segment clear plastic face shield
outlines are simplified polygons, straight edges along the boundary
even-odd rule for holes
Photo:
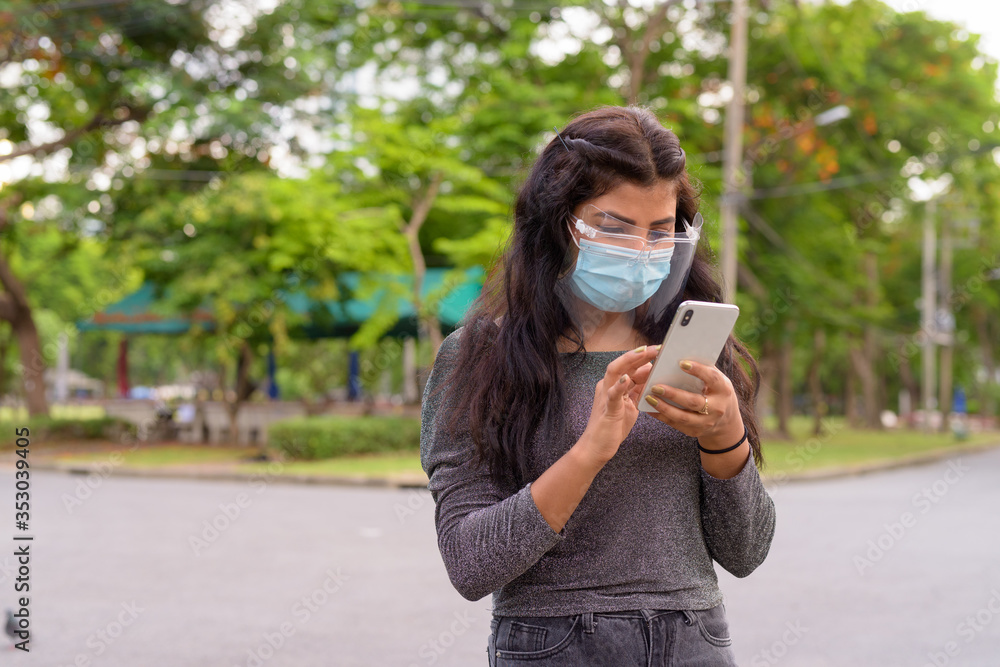
[[[584,207],[579,217],[571,216],[567,223],[573,240],[569,247],[563,271],[556,285],[556,291],[577,329],[583,332],[587,350],[631,350],[643,320],[661,321],[669,312],[684,288],[694,257],[703,221],[698,213],[691,222],[678,218],[671,222],[655,222],[646,227],[621,220],[591,204]],[[575,341],[567,344],[575,349]]]

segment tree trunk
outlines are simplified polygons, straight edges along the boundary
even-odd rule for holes
[[[939,364],[939,391],[938,404],[942,417],[939,431],[945,433],[950,432],[950,415],[952,408],[953,376],[952,372],[953,356],[953,348],[951,344],[940,345]]]
[[[229,433],[228,442],[234,445],[238,444],[238,414],[239,404],[230,401],[226,401],[226,408],[229,421]]]
[[[0,400],[7,394],[7,375],[5,371],[6,367],[6,362],[11,340],[5,327],[0,334]]]
[[[39,336],[30,310],[25,310],[12,324],[18,343],[21,359],[23,384],[29,416],[48,416],[48,407],[45,393],[44,374],[45,364],[42,354]]]
[[[776,400],[778,423],[778,436],[784,439],[791,439],[790,420],[793,409],[793,389],[792,366],[793,359],[792,332],[792,326],[790,322],[785,325],[786,339],[778,351],[777,358],[778,371],[777,376],[778,392]]]
[[[874,323],[869,322],[865,326],[863,348],[863,369],[859,369],[859,376],[862,382],[862,389],[865,405],[865,424],[870,428],[878,430],[882,428],[881,418],[882,404],[879,388],[879,380],[878,375],[875,371],[878,365],[878,333]],[[875,252],[868,252],[865,256],[865,272],[868,280],[866,298],[867,305],[872,311],[878,306],[879,290],[878,260]]]
[[[302,404],[305,411],[308,416],[313,416],[321,414],[325,412],[333,402],[332,399],[324,395],[323,397],[315,401],[310,400],[304,397],[300,399],[300,403]]]
[[[419,404],[421,399],[421,395],[418,390],[417,373],[417,352],[415,339],[411,337],[407,337],[403,343],[403,393],[404,403],[411,405]]]
[[[996,413],[996,408],[992,386],[995,381],[996,373],[996,366],[992,346],[995,340],[991,335],[991,329],[986,308],[980,305],[973,306],[973,316],[977,332],[982,360],[987,376],[983,389],[983,396],[981,403],[983,417],[993,417]]]
[[[943,331],[947,338],[940,346],[939,361],[938,407],[942,417],[939,431],[947,434],[951,429],[951,419],[953,388],[953,367],[955,332],[954,327]],[[940,296],[940,309],[949,314],[953,313],[951,300],[952,286],[953,247],[950,216],[944,215],[941,222],[938,287]]]
[[[778,372],[777,352],[773,343],[768,339],[764,339],[761,343],[760,357],[758,361],[758,368],[760,376],[760,391],[757,398],[756,412],[763,423],[767,417],[775,411],[776,393],[774,389]]]
[[[412,217],[403,230],[408,241],[408,245],[414,266],[414,291],[413,300],[414,308],[418,318],[418,336],[431,342],[435,357],[443,340],[438,319],[435,315],[421,315],[422,307],[422,289],[426,274],[426,266],[419,240],[419,231],[432,207],[444,178],[444,173],[436,172],[433,176],[424,195],[414,204]]]
[[[224,395],[230,425],[229,430],[229,441],[233,444],[238,444],[238,414],[242,405],[252,393],[256,386],[250,379],[250,366],[252,359],[252,353],[249,343],[243,341],[240,348],[236,366],[236,373],[234,397],[230,400]],[[266,448],[262,438],[259,444],[261,455],[266,455]]]
[[[45,364],[40,341],[25,288],[21,282],[14,274],[4,256],[0,252],[0,286],[4,291],[0,293],[0,318],[10,323],[20,351],[22,384],[27,405],[29,416],[48,416],[48,407],[45,393],[44,376]],[[19,204],[22,196],[16,195],[8,198],[5,204],[0,207],[0,233],[8,223],[8,209]]]
[[[826,340],[825,331],[818,327],[814,332],[814,340],[813,357],[808,372],[808,382],[813,408],[813,415],[814,419],[812,431],[814,436],[822,435],[822,420],[827,416],[828,408],[824,396],[821,377],[821,367],[825,352]]]
[[[857,380],[853,365],[849,357],[845,366],[845,390],[844,394],[845,416],[845,420],[850,427],[855,428],[859,426],[859,422],[856,397],[857,391]]]
[[[920,387],[915,377],[910,363],[910,359],[908,355],[900,353],[898,366],[901,382],[909,397],[909,410],[905,415],[900,409],[900,417],[904,422],[908,428],[916,428],[913,412],[913,406],[920,406]]]
[[[849,352],[852,367],[862,386],[863,410],[863,423],[867,428],[881,429],[880,412],[877,397],[877,378],[873,369],[869,364],[862,348],[852,346]]]

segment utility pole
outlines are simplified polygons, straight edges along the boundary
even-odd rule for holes
[[[941,432],[949,432],[949,416],[951,412],[953,384],[953,357],[955,326],[951,305],[953,250],[951,226],[948,216],[949,207],[945,207],[945,214],[942,220],[940,270],[940,311],[937,319],[938,330],[941,331],[938,404],[942,414]]]
[[[723,164],[723,192],[720,209],[721,227],[721,256],[724,302],[734,303],[737,284],[737,241],[738,235],[737,216],[741,184],[744,179],[739,173],[743,163],[742,132],[744,120],[744,94],[747,66],[748,0],[733,0],[728,76],[732,91],[732,97],[727,106],[724,131]]]
[[[935,201],[933,196],[925,203],[925,216],[923,226],[922,269],[922,297],[921,330],[923,335],[922,344],[922,406],[924,411],[923,430],[927,432],[931,431],[930,414],[935,406],[934,390],[935,380],[935,356],[934,343],[936,335],[935,319],[936,311],[936,283],[935,268],[936,258]]]

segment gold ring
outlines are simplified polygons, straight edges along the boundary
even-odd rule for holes
[[[709,407],[708,398],[706,395],[705,399],[705,403],[703,407],[699,412],[699,414],[706,415],[710,414],[709,413]]]

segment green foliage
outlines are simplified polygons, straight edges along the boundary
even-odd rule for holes
[[[349,352],[345,339],[331,339],[309,340],[289,339],[277,361],[277,383],[280,389],[282,400],[300,400],[316,401],[328,394],[332,389],[346,387],[348,380],[348,371],[346,362]]]
[[[15,429],[29,428],[32,446],[44,446],[48,444],[86,440],[118,440],[127,434],[135,438],[136,432],[135,425],[125,420],[113,417],[100,417],[80,419],[44,417],[34,417],[25,421],[9,422],[0,422],[0,431],[3,435],[2,444],[6,447],[13,448],[16,443]]]
[[[142,249],[139,258],[148,276],[162,284],[171,284],[179,298],[174,306],[185,310],[205,300],[212,302],[217,318],[217,353],[231,358],[240,341],[259,343],[274,338],[282,350],[291,328],[303,322],[306,315],[291,308],[287,295],[300,292],[317,301],[345,297],[336,280],[340,271],[403,271],[408,264],[405,240],[398,234],[398,215],[392,206],[357,208],[336,181],[317,175],[305,180],[282,179],[272,175],[253,173],[239,176],[178,202],[166,202],[143,213],[134,223],[133,242]]]
[[[120,296],[144,276],[172,286],[182,309],[208,301],[219,315],[221,328],[212,353],[199,336],[177,344],[196,369],[233,359],[236,343],[276,340],[282,384],[295,396],[324,393],[322,365],[330,365],[328,387],[342,383],[347,355],[287,344],[301,317],[279,298],[293,288],[321,300],[338,297],[346,270],[366,274],[357,297],[386,292],[377,310],[348,345],[378,355],[395,323],[395,304],[415,297],[396,277],[414,273],[418,264],[404,229],[426,209],[416,242],[428,267],[493,267],[509,238],[512,197],[538,150],[574,115],[599,105],[624,103],[633,93],[681,137],[691,173],[701,184],[705,242],[718,249],[717,218],[731,4],[657,2],[641,10],[625,2],[573,6],[552,2],[443,7],[405,1],[358,4],[282,0],[271,10],[247,17],[246,27],[219,30],[218,4],[191,0],[165,5],[158,0],[67,7],[10,0],[0,14],[0,62],[22,71],[0,88],[0,135],[16,153],[38,143],[29,131],[29,114],[39,114],[67,140],[39,151],[39,158],[61,150],[68,168],[34,175],[0,190],[0,198],[20,198],[0,243],[38,308],[45,343],[57,327],[100,308],[99,293]],[[978,37],[919,12],[902,13],[877,0],[769,4],[751,15],[744,175],[746,195],[739,245],[741,319],[738,327],[755,353],[796,347],[794,386],[802,388],[815,331],[826,331],[827,347],[821,366],[827,392],[842,391],[848,354],[864,335],[874,334],[878,356],[909,354],[919,327],[920,243],[924,206],[910,187],[911,179],[951,178],[950,192],[938,202],[939,216],[956,224],[952,305],[956,320],[956,381],[977,384],[1000,328],[1000,283],[990,277],[1000,263],[1000,186],[995,158],[1000,118],[996,108],[997,64],[980,53]],[[79,345],[85,365],[113,359],[113,339]],[[899,390],[898,367],[875,359],[888,396]],[[817,126],[818,114],[839,104],[851,110],[849,118]],[[143,372],[171,368],[163,357],[150,353]],[[433,315],[443,292],[421,303],[421,316]]]
[[[314,460],[358,454],[404,451],[416,449],[419,445],[420,420],[413,418],[374,417],[309,417],[283,420],[270,425],[268,429],[268,447],[293,460]]]

